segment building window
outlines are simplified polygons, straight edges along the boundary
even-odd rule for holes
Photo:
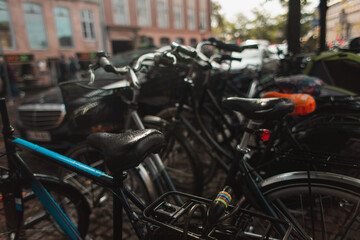
[[[130,24],[129,17],[129,11],[128,0],[112,0],[113,11],[114,19],[115,24],[124,25],[128,25]]]
[[[168,28],[169,26],[169,16],[168,5],[168,1],[166,0],[157,0],[157,24],[159,28]]]
[[[173,3],[174,4],[173,6],[174,24],[174,28],[177,29],[183,29],[183,1],[181,0],[174,0]]]
[[[140,35],[139,42],[139,46],[137,46],[141,49],[151,48],[154,47],[154,42],[153,38],[148,36],[142,35],[141,37]]]
[[[42,8],[40,5],[31,3],[23,3],[23,9],[25,20],[26,28],[30,46],[31,49],[46,49],[48,46],[43,15]]]
[[[74,46],[73,44],[72,27],[69,9],[62,7],[55,7],[54,10],[55,21],[57,33],[58,38],[60,47],[63,48],[69,48]]]
[[[160,37],[160,44],[161,46],[165,46],[170,45],[170,39],[166,37],[162,37],[161,39]]]
[[[86,40],[95,40],[95,34],[94,23],[94,19],[93,12],[89,10],[82,10],[81,13],[81,22],[82,26],[83,38]]]
[[[199,25],[200,30],[206,30],[207,28],[207,3],[206,5],[207,0],[200,0],[200,11],[199,15],[200,27]]]
[[[196,30],[196,1],[191,0],[187,0],[187,14],[188,26],[188,30]]]
[[[194,47],[194,49],[197,45],[197,39],[195,38],[191,38],[190,41],[190,46]]]
[[[15,48],[15,44],[13,30],[7,2],[3,0],[0,0],[0,36],[1,46],[5,49],[11,49]]]
[[[185,44],[184,38],[180,37],[179,37],[175,39],[175,42],[181,44]]]
[[[141,26],[145,26],[143,27],[151,26],[151,18],[150,5],[149,0],[137,0],[137,7],[138,25]]]

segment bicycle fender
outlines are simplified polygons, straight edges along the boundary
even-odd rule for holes
[[[314,180],[319,179],[323,180],[324,179],[328,180],[330,182],[336,181],[344,183],[354,187],[355,189],[359,189],[360,187],[360,180],[355,178],[338,174],[334,173],[327,172],[311,171],[310,172],[304,171],[298,171],[294,172],[291,172],[279,174],[268,178],[263,181],[259,186],[262,189],[272,185],[274,186],[277,184],[281,185],[283,181],[303,181],[304,179],[308,179],[310,178]]]

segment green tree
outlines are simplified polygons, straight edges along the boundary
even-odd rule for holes
[[[212,31],[215,36],[222,35],[227,31],[225,31],[226,27],[227,23],[228,23],[224,16],[222,12],[221,6],[218,2],[214,1],[212,1],[211,23],[212,27]]]
[[[217,38],[229,41],[235,41],[240,38],[242,41],[248,39],[264,39],[274,43],[280,43],[286,39],[286,30],[288,14],[280,14],[274,17],[265,9],[263,5],[257,8],[252,11],[255,17],[254,20],[250,20],[242,13],[237,13],[235,22],[229,22],[224,15],[222,11],[221,6],[217,1],[213,0],[212,3],[213,8],[212,15],[212,29],[213,33]],[[314,17],[314,13],[303,12],[301,16],[301,31],[300,36],[306,35],[311,29],[311,24]],[[281,3],[286,7],[288,3],[288,0],[282,0]],[[300,0],[303,7],[307,4],[306,0]]]
[[[249,20],[243,13],[238,13],[236,16],[236,21],[233,28],[230,29],[230,33],[233,37],[233,40],[242,39],[240,40],[245,40],[250,38],[249,31],[251,22]]]
[[[265,10],[263,6],[259,8],[253,9],[252,12],[254,14],[255,18],[251,23],[252,28],[251,28],[250,32],[250,36],[255,39],[264,39],[268,40],[272,42],[274,41],[276,37],[274,33],[275,31],[275,26],[273,18],[271,18],[271,14],[267,11]]]

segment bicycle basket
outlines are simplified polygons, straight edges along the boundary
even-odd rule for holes
[[[121,81],[116,81],[112,79],[110,80],[97,80],[90,86],[86,80],[61,82],[59,85],[61,91],[68,119],[73,127],[78,128],[100,128],[104,130],[111,130],[123,126],[124,116],[128,109],[128,105],[124,99],[129,99],[132,92],[128,84],[125,80]]]
[[[160,197],[143,211],[143,215],[145,220],[159,227],[152,232],[151,239],[241,239],[245,240],[250,239],[288,239],[292,231],[292,227],[287,222],[269,217],[264,215],[243,209],[230,206],[225,213],[229,217],[208,228],[204,227],[204,223],[206,218],[206,212],[212,201],[211,200],[184,193],[176,192],[168,192]],[[173,200],[175,195],[178,195],[184,202],[182,206],[177,206]],[[285,228],[285,234],[279,234],[275,229],[276,223]]]

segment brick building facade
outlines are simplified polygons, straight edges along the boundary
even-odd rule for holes
[[[347,41],[352,38],[360,36],[360,0],[342,0],[344,1],[336,0],[332,0],[327,3],[329,7],[327,11],[327,42],[342,41],[340,40]]]
[[[59,66],[60,56],[64,55],[67,60],[71,57],[76,56],[85,68],[87,64],[95,52],[103,49],[113,54],[136,48],[145,47],[151,45],[160,46],[170,43],[175,40],[185,44],[194,45],[202,39],[211,36],[210,19],[211,7],[210,0],[10,0],[0,0],[0,55],[4,55],[7,62],[14,67],[20,81],[26,84],[49,85],[55,85],[59,76]]]

